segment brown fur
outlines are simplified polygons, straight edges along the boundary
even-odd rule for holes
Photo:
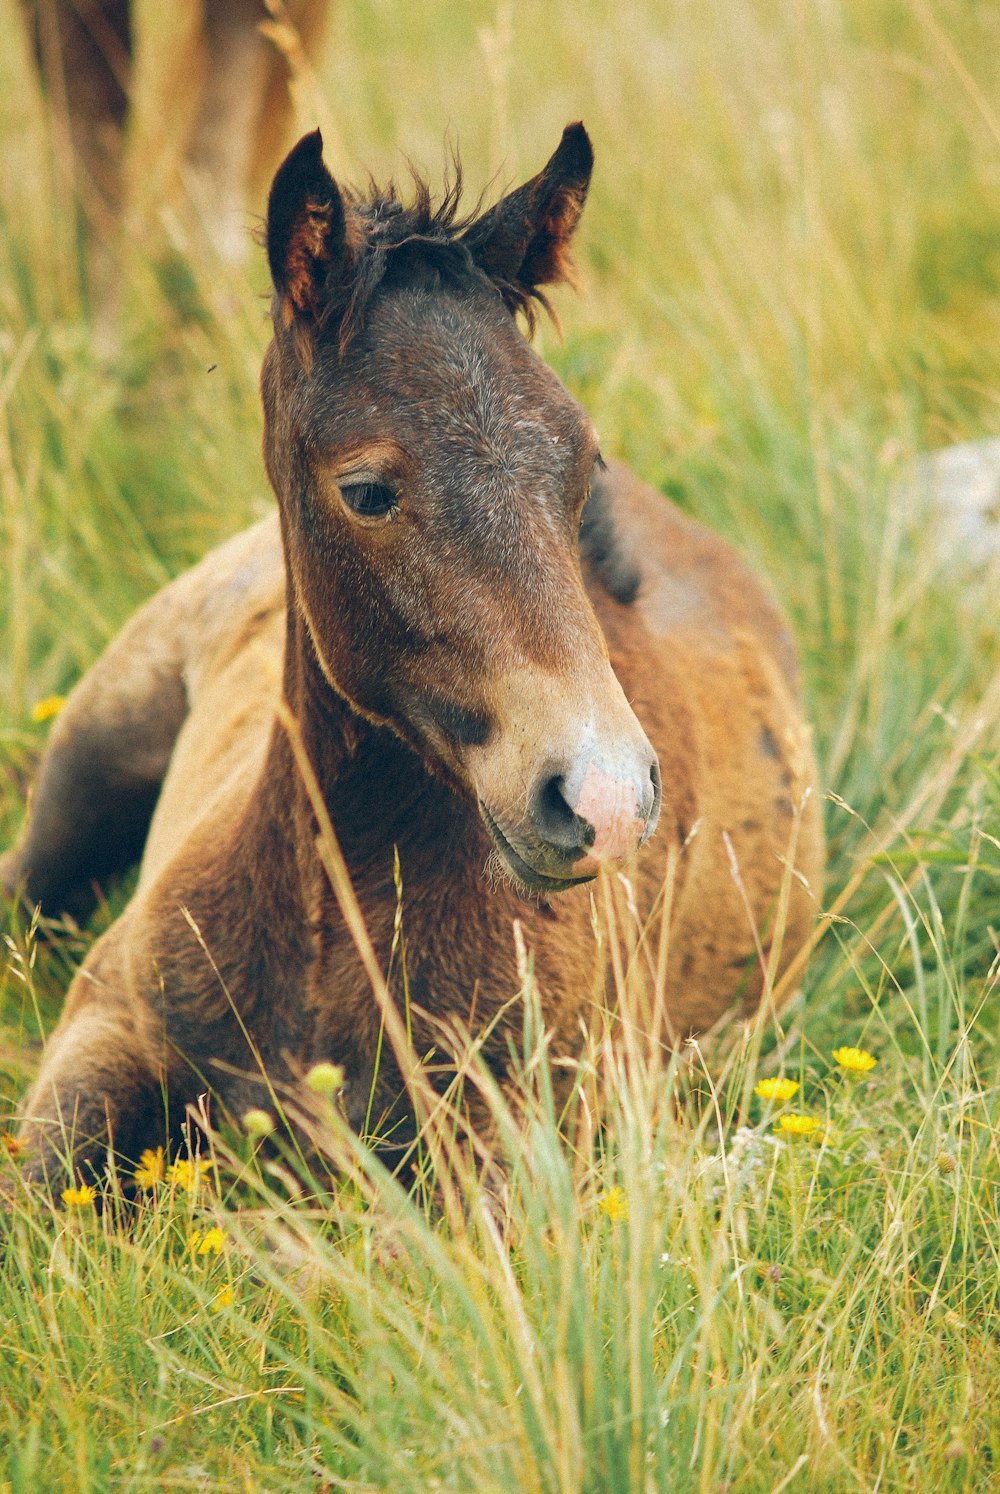
[[[649,912],[671,863],[676,867],[667,978],[669,1036],[675,1041],[758,1001],[789,857],[795,858],[779,970],[809,934],[823,864],[819,809],[790,633],[770,597],[728,547],[618,465],[604,468],[588,418],[519,335],[505,302],[524,265],[560,274],[590,173],[589,142],[576,125],[541,175],[473,225],[425,225],[419,246],[403,226],[368,287],[347,349],[331,306],[347,307],[363,254],[330,285],[330,267],[345,263],[346,239],[317,242],[310,202],[336,202],[314,136],[300,143],[275,180],[268,221],[276,332],[264,364],[265,456],[281,512],[230,541],[151,600],[78,686],[52,733],[26,831],[2,871],[52,912],[131,855],[155,801],[135,897],[84,962],[23,1114],[33,1176],[53,1171],[60,1124],[74,1130],[77,1165],[98,1162],[108,1139],[132,1157],[167,1130],[205,1088],[232,1114],[268,1101],[257,1059],[277,1082],[290,1082],[317,1059],[344,1064],[348,1117],[360,1127],[369,1109],[388,1131],[405,1115],[399,1075],[385,1050],[376,1074],[381,1014],[316,847],[317,821],[277,707],[282,697],[298,727],[383,970],[389,967],[398,906],[393,861],[398,853],[415,1046],[424,1053],[438,1042],[436,1019],[458,1018],[487,1033],[486,1059],[502,1076],[519,1026],[514,920],[532,949],[555,1059],[572,1054],[597,1016],[605,981],[592,918],[593,830],[574,809],[573,772],[636,795],[632,847],[653,830],[662,780],[660,831],[627,865],[640,909]],[[366,513],[355,488],[396,494],[397,510]],[[486,876],[498,855],[513,880]],[[390,986],[401,1001],[403,973],[394,961]]]

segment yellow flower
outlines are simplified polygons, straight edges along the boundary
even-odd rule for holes
[[[135,1182],[142,1188],[151,1189],[156,1185],[164,1180],[165,1170],[164,1151],[163,1147],[159,1147],[154,1150],[146,1149],[141,1153],[139,1166],[135,1169],[134,1176]]]
[[[234,1300],[234,1295],[231,1287],[227,1285],[218,1292],[210,1304],[211,1310],[215,1312],[220,1312],[233,1306]]]
[[[31,711],[31,720],[36,723],[44,723],[59,714],[65,705],[66,697],[57,693],[38,700]]]
[[[329,1095],[337,1092],[344,1087],[345,1073],[342,1066],[328,1062],[320,1062],[311,1067],[304,1077],[305,1085],[315,1093]]]
[[[819,1131],[821,1123],[817,1118],[791,1112],[780,1117],[775,1129],[791,1135],[802,1136],[813,1136]]]
[[[800,1088],[799,1082],[784,1077],[760,1079],[753,1092],[762,1099],[783,1103],[791,1099]]]
[[[61,1198],[68,1208],[84,1208],[94,1203],[96,1196],[96,1190],[87,1184],[79,1187],[68,1187],[62,1191]]]
[[[213,1255],[220,1256],[226,1247],[227,1239],[223,1231],[217,1227],[212,1227],[204,1233],[197,1231],[192,1234],[189,1240],[189,1250],[193,1255],[202,1256]]]
[[[267,1111],[260,1109],[250,1109],[242,1117],[242,1123],[245,1130],[251,1138],[262,1138],[273,1133],[275,1129],[274,1118]]]
[[[628,1200],[621,1188],[616,1186],[600,1199],[599,1206],[609,1219],[615,1222],[628,1217],[629,1209]]]
[[[205,1179],[210,1167],[209,1160],[196,1157],[190,1157],[177,1160],[168,1167],[167,1179],[171,1186],[177,1186],[187,1193],[194,1193]]]
[[[846,1046],[833,1051],[832,1056],[837,1063],[848,1072],[860,1074],[870,1071],[876,1064],[878,1060],[865,1050],[859,1048]]]
[[[12,1157],[18,1156],[25,1146],[25,1142],[11,1133],[7,1132],[0,1139],[0,1143],[5,1151]]]

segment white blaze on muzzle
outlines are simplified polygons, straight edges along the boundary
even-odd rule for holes
[[[615,777],[605,772],[593,761],[586,769],[579,795],[570,808],[593,828],[595,837],[584,861],[598,863],[626,860],[639,846],[646,831],[648,816],[643,814],[638,799],[634,782]]]
[[[513,672],[494,688],[492,706],[499,729],[486,746],[467,753],[477,795],[492,822],[519,858],[542,877],[581,880],[595,876],[601,865],[627,861],[655,829],[659,796],[659,773],[656,755],[606,659],[598,659],[589,678],[581,672],[571,679],[529,670]]]

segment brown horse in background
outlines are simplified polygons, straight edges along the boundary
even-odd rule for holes
[[[175,0],[168,29],[184,36],[163,87],[164,103],[173,116],[189,115],[183,145],[192,187],[213,216],[208,218],[221,252],[229,259],[242,260],[248,240],[246,210],[261,201],[293,126],[288,54],[271,39],[285,31],[307,59],[318,53],[329,11],[329,0],[287,0],[275,5],[253,0]],[[133,93],[136,47],[132,0],[22,0],[34,55],[51,109],[66,127],[74,164],[75,186],[88,225],[99,238],[111,239],[122,215],[125,193],[125,146]]]
[[[75,689],[51,736],[24,836],[2,865],[3,879],[54,914],[145,850],[133,901],[86,957],[22,1115],[29,1177],[53,1176],[70,1134],[75,1166],[97,1168],[110,1142],[127,1157],[163,1138],[207,1085],[231,1116],[269,1101],[261,1071],[289,1087],[318,1059],[343,1065],[350,1122],[399,1116],[403,1079],[379,1038],[383,1016],[323,860],[321,826],[329,817],[392,999],[408,1007],[416,1053],[428,1053],[450,1019],[483,1036],[485,1060],[502,1080],[520,1031],[515,919],[531,952],[557,1070],[603,1011],[606,950],[596,935],[590,880],[604,868],[626,868],[643,918],[672,874],[665,1019],[670,1042],[704,1030],[730,1008],[751,1009],[810,933],[822,870],[820,813],[791,637],[770,596],[727,546],[601,453],[591,420],[517,330],[516,312],[530,312],[568,272],[568,249],[587,195],[593,153],[582,125],[572,125],[543,172],[481,215],[461,221],[455,191],[435,210],[424,187],[408,207],[392,191],[364,198],[340,189],[324,167],[318,132],[301,140],[273,181],[267,223],[275,332],[262,367],[266,464],[280,512],[224,545],[150,601]],[[391,959],[400,889],[407,962]]]

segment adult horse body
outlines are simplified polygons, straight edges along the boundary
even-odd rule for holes
[[[435,1045],[443,1018],[486,1032],[486,1058],[501,1073],[507,1064],[517,977],[512,921],[519,919],[534,962],[555,1057],[576,1053],[600,987],[589,880],[605,865],[628,864],[640,910],[650,910],[671,861],[673,881],[666,1017],[673,1038],[704,1029],[735,1002],[756,1003],[769,957],[777,970],[807,937],[821,874],[822,839],[792,642],[774,603],[727,547],[617,465],[605,466],[589,419],[519,333],[514,315],[562,277],[591,174],[591,143],[577,124],[539,175],[474,221],[458,222],[455,198],[403,208],[392,193],[364,202],[341,192],[323,166],[318,133],[299,142],[272,185],[267,233],[276,329],[264,363],[265,459],[280,511],[222,547],[148,603],[77,687],[53,731],[25,832],[2,876],[52,912],[145,848],[136,895],[83,963],[22,1115],[29,1174],[51,1173],[70,1126],[76,1165],[98,1162],[109,1142],[131,1157],[171,1126],[206,1086],[233,1115],[266,1100],[260,1065],[280,1084],[322,1058],[344,1065],[349,1119],[390,1114],[399,1101],[400,1075],[379,1042],[381,1014],[317,848],[317,790],[340,844],[377,956],[388,968],[401,884],[407,983],[417,1052]],[[295,750],[306,754],[315,783],[307,787]],[[389,980],[401,1000],[400,961]]]

